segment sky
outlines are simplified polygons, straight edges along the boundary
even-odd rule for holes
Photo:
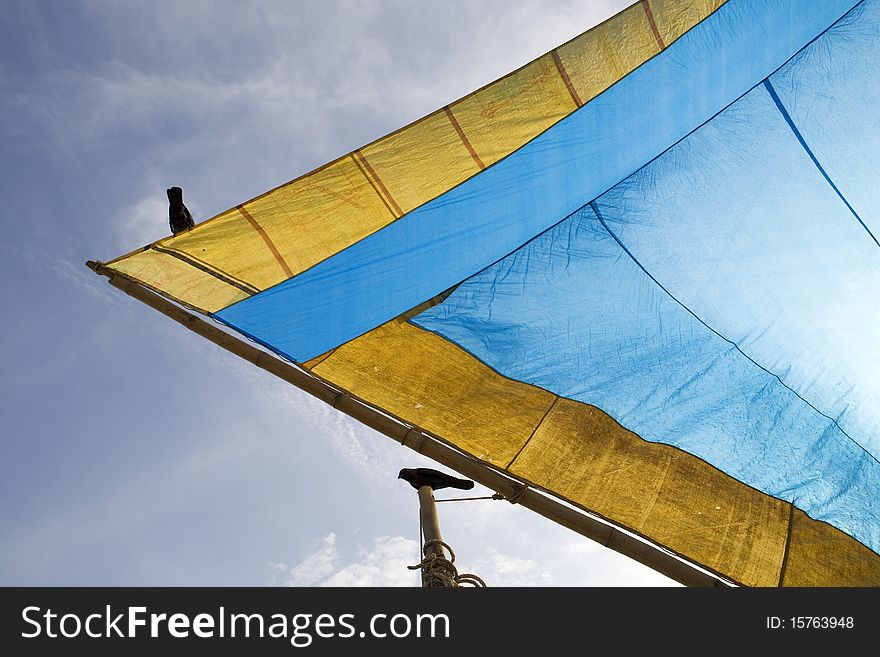
[[[418,506],[416,493],[396,476],[399,468],[437,465],[231,355],[107,285],[83,265],[89,259],[108,260],[168,233],[166,188],[176,184],[199,222],[355,149],[513,70],[621,10],[627,0],[500,0],[181,2],[5,0],[0,25],[0,132],[3,156],[3,231],[0,285],[5,330],[0,335],[0,585],[416,586],[419,577],[405,567],[418,561]],[[461,570],[478,574],[492,586],[668,586],[675,582],[525,509],[499,500],[439,504],[443,536],[455,549]]]

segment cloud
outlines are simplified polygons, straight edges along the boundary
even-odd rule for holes
[[[320,547],[310,554],[295,566],[288,569],[286,584],[290,586],[315,586],[332,574],[336,568],[337,554],[335,533],[330,533],[324,538]]]
[[[418,582],[418,574],[406,568],[417,561],[418,545],[416,541],[397,536],[377,537],[369,549],[361,549],[356,559],[348,563],[343,563],[338,551],[335,533],[330,533],[322,540],[321,545],[292,568],[282,563],[272,564],[273,582],[291,586],[356,587],[394,587],[415,586]]]
[[[476,561],[473,565],[474,573],[479,575],[486,583],[498,587],[529,586],[527,587],[555,585],[551,572],[532,560],[503,553],[490,549],[488,557]]]
[[[251,377],[254,385],[264,397],[271,397],[272,403],[284,408],[303,427],[303,432],[317,437],[331,449],[335,457],[351,471],[363,479],[366,488],[371,491],[381,491],[400,490],[400,481],[396,478],[403,459],[414,465],[432,465],[425,457],[400,448],[386,437],[333,408],[324,402],[298,390],[294,390],[285,382],[271,380],[267,381],[265,375],[248,365],[243,365],[241,373],[236,375]]]
[[[381,537],[376,539],[373,548],[358,561],[346,566],[322,582],[321,586],[356,586],[360,587],[375,586],[411,586],[418,580],[418,574],[406,568],[417,561],[418,545],[416,541],[398,536],[394,537]]]
[[[269,3],[259,6],[228,2],[222,9],[200,3],[114,5],[108,10],[89,8],[81,18],[88,21],[92,40],[102,48],[102,57],[86,66],[66,62],[64,45],[45,44],[59,62],[52,70],[22,79],[11,98],[1,102],[21,116],[32,134],[44,136],[52,153],[60,149],[74,159],[134,160],[126,197],[154,197],[161,202],[170,177],[192,192],[190,210],[203,220],[439,108],[540,55],[612,12],[615,4],[592,0],[525,2],[472,2],[426,3],[417,10],[402,1]],[[163,223],[158,234],[138,228],[126,238],[125,249],[168,231]]]
[[[131,206],[119,211],[112,221],[112,229],[116,236],[120,249],[130,250],[134,247],[143,246],[168,235],[169,231],[167,201],[160,184],[156,183],[152,185],[156,192],[145,196]]]
[[[106,284],[104,280],[98,278],[81,264],[75,264],[63,257],[59,257],[41,249],[34,249],[24,254],[25,259],[45,270],[46,267],[66,285],[70,285],[93,298],[106,303],[114,303],[118,301],[118,295],[114,294]]]

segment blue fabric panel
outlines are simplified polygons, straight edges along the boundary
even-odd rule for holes
[[[680,301],[826,415],[833,418],[859,443],[880,457],[880,250],[815,166],[762,85],[662,157],[596,201],[609,227],[640,263]],[[871,208],[880,207],[880,188],[875,188]]]
[[[670,150],[549,231],[464,283],[443,303],[411,321],[453,341],[505,375],[599,407],[645,439],[674,445],[698,456],[746,484],[795,504],[814,518],[827,521],[880,553],[880,321],[880,248],[852,211],[848,197],[857,198],[860,216],[873,217],[880,206],[880,188],[859,183],[872,177],[865,162],[852,163],[841,155],[849,149],[866,153],[862,132],[837,130],[837,143],[826,143],[810,122],[820,111],[807,112],[799,98],[812,97],[814,107],[834,106],[853,115],[857,128],[876,100],[857,94],[848,102],[826,83],[820,94],[798,87],[792,80],[808,85],[811,77],[786,70],[781,91],[761,85]],[[857,62],[877,46],[877,0],[872,0],[796,58],[845,77],[847,68],[837,60],[855,61],[854,75],[865,76],[864,87],[876,84]]]
[[[361,334],[445,290],[504,256],[643,166],[765,78],[850,9],[854,0],[796,1],[731,0],[662,53],[512,155],[375,234],[292,279],[216,313],[220,320],[296,361],[309,359]]]
[[[876,493],[880,488],[880,465],[833,423],[683,308],[638,266],[603,227],[589,207],[458,287],[446,301],[411,320],[416,324],[452,340],[506,376],[540,386],[558,394],[595,405],[647,440],[673,445],[699,457],[745,483],[774,496],[789,500],[813,517],[829,522],[877,551],[880,546],[880,510]]]

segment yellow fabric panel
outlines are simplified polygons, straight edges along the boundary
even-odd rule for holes
[[[582,100],[586,102],[596,96],[658,52],[659,48],[641,5],[636,3],[591,31],[574,39],[557,49],[560,58]]]
[[[554,395],[537,388],[505,379],[443,338],[396,319],[337,349],[312,369],[316,374],[372,404],[445,439],[480,459],[502,468],[506,466],[526,441],[554,400]]]
[[[592,510],[738,582],[749,585],[777,585],[784,555],[790,505],[748,487],[693,456],[670,446],[647,442],[623,428],[600,409],[562,398],[550,412],[511,468],[512,473],[549,490],[585,508]]]
[[[837,529],[825,523],[810,519],[804,512],[795,509],[793,514],[790,544],[783,574],[783,586],[880,586],[880,556]]]
[[[512,74],[452,105],[451,109],[479,157],[487,166],[509,154],[573,111],[576,106],[551,56],[545,55]]]
[[[783,563],[787,564],[785,585],[816,585],[854,581],[876,582],[880,576],[880,558],[846,535],[791,508],[789,504],[748,487],[688,453],[669,446],[642,440],[596,407],[557,397],[536,387],[503,377],[449,341],[400,320],[395,320],[307,363],[317,375],[407,422],[427,430],[481,460],[508,470],[515,476],[636,532],[737,582],[755,586],[778,586]],[[787,556],[789,518],[795,517]]]
[[[275,190],[244,205],[245,209],[263,228],[295,275],[338,251],[343,247],[356,242],[396,219],[350,157],[346,157],[308,177]],[[261,287],[267,287],[285,279],[277,265],[271,272],[274,276],[269,280],[261,280]]]
[[[658,30],[663,40],[667,46],[708,16],[723,4],[725,0],[648,0]]]
[[[174,257],[151,250],[135,253],[113,264],[111,268],[132,279],[177,301],[203,311],[212,312],[218,311],[249,296],[247,293],[181,261]],[[190,302],[197,301],[198,305]]]
[[[441,111],[427,117],[401,131],[392,134],[360,150],[396,202],[405,213],[434,198],[476,173],[480,170],[445,113]]]
[[[269,287],[283,278],[283,274],[272,254],[261,237],[237,209],[232,209],[218,216],[208,224],[198,225],[193,229],[159,241],[159,245],[192,255],[216,269],[248,283],[260,290]]]

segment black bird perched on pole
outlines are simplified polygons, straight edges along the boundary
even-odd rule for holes
[[[433,469],[425,468],[405,468],[400,470],[398,479],[403,479],[411,484],[417,490],[423,486],[429,486],[434,490],[438,490],[444,488],[455,488],[464,490],[468,490],[474,488],[474,482],[466,479],[460,479]]]
[[[195,223],[189,211],[183,203],[182,192],[182,188],[178,187],[172,187],[166,190],[169,201],[169,222],[172,234],[176,234],[182,231],[194,227]]]

